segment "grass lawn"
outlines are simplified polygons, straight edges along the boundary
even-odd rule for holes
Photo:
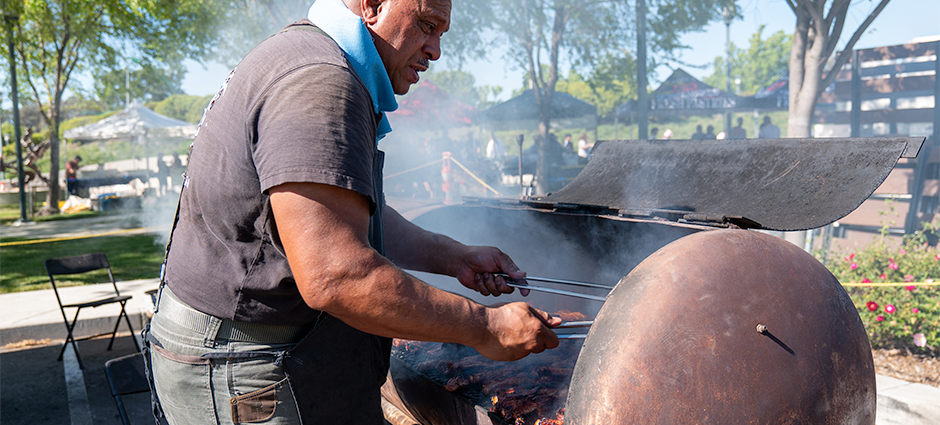
[[[16,292],[52,288],[43,263],[47,259],[96,252],[103,252],[107,255],[116,280],[123,281],[158,277],[163,255],[164,247],[154,234],[134,234],[132,235],[116,235],[24,244],[14,244],[21,241],[30,241],[30,238],[4,238],[0,241],[6,246],[0,246],[0,293]],[[67,286],[108,282],[106,270],[87,274],[57,278],[57,283]],[[71,220],[110,214],[88,211],[74,214],[65,214],[46,217],[32,217],[33,221]],[[0,225],[6,225],[19,218],[18,206],[0,206]]]
[[[116,280],[123,281],[158,277],[164,249],[162,245],[155,243],[156,236],[148,234],[98,237],[61,241],[8,246],[0,247],[0,293],[16,292],[52,288],[43,263],[47,259],[96,252],[103,252],[107,255]],[[65,286],[108,282],[106,271],[70,276],[63,276],[55,280]],[[12,238],[3,240],[9,242],[18,241]]]

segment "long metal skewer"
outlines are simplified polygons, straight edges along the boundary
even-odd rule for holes
[[[563,322],[559,325],[552,328],[553,329],[579,328],[590,328],[593,324],[593,320],[589,321],[579,321]]]
[[[579,333],[575,334],[559,334],[556,336],[560,339],[585,339],[587,335],[588,334],[584,334]]]
[[[592,283],[576,281],[559,279],[527,276],[526,280],[538,281],[542,282],[568,285],[586,287],[610,290],[614,288],[604,285]],[[510,279],[508,275],[504,273],[494,273],[494,275],[499,276]]]
[[[528,285],[524,285],[511,282],[507,282],[508,286],[516,288],[525,289],[544,292],[581,298],[599,301],[606,301],[606,297],[585,294],[557,289]]]

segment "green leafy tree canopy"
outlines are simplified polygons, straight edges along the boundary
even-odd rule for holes
[[[761,36],[765,27],[762,25],[751,37],[747,49],[739,48],[732,43],[731,69],[731,76],[740,80],[740,95],[752,95],[762,88],[767,86],[788,72],[791,43],[791,37],[782,31],[777,31],[765,39]],[[706,84],[725,90],[726,86],[726,57],[719,56],[714,59],[714,73],[703,80]]]
[[[185,57],[200,58],[204,52],[212,50],[218,33],[217,10],[224,10],[229,4],[223,0],[156,0],[125,2],[116,0],[94,1],[78,0],[26,0],[9,3],[19,6],[19,19],[6,29],[15,32],[14,46],[24,94],[22,102],[31,102],[38,108],[49,135],[51,164],[49,174],[57,177],[59,170],[60,123],[62,119],[63,98],[75,72],[90,71],[99,75],[125,68],[123,58],[133,54],[177,68]],[[58,212],[59,181],[52,177],[46,203],[40,214],[52,214]]]

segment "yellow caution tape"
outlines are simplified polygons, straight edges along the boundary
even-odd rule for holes
[[[886,287],[918,286],[929,286],[940,285],[940,281],[936,282],[930,281],[932,282],[874,282],[860,283],[858,282],[842,283],[842,286],[855,287],[871,286]]]
[[[450,159],[474,179],[490,191],[499,196],[503,196],[501,193],[494,189],[473,173],[453,157],[451,155]],[[413,168],[389,175],[384,176],[385,179],[389,179],[414,171],[436,164],[442,161],[444,159],[441,159]]]
[[[424,168],[428,166],[433,165],[442,161],[444,159],[438,159],[438,160],[407,170],[402,171],[394,174],[384,176],[385,179],[387,179],[395,177],[414,171]]]
[[[86,235],[81,235],[55,238],[39,239],[26,240],[22,241],[4,242],[0,243],[0,247],[24,245],[43,243],[50,242],[55,242],[107,236],[140,231],[145,231],[157,229],[160,226],[149,227],[121,230],[102,233]]]
[[[478,177],[474,174],[458,161],[452,157],[450,159],[461,168],[474,179],[486,188],[488,189],[498,196],[502,196],[502,194],[491,187]]]

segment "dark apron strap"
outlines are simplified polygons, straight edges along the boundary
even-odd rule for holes
[[[383,222],[382,218],[384,213],[385,203],[383,185],[383,171],[385,155],[383,151],[377,149],[373,162],[373,177],[374,197],[376,204],[376,209],[370,218],[369,237],[370,245],[381,255],[385,256],[384,233]]]

